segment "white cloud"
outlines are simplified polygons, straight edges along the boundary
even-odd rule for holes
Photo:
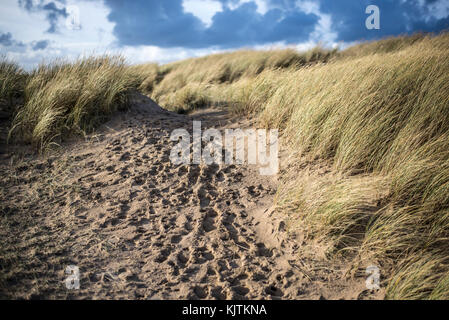
[[[152,62],[162,63],[160,64],[186,59],[192,57],[198,57],[216,53],[224,51],[222,50],[218,50],[215,48],[196,49],[176,48],[161,48],[154,46],[139,46],[135,47],[125,47],[119,51],[127,58],[130,63],[134,64],[138,64]]]
[[[2,10],[0,13],[0,32],[10,32],[15,40],[29,45],[25,48],[9,47],[0,47],[1,53],[19,62],[25,69],[30,69],[43,61],[48,61],[62,56],[67,59],[74,59],[82,55],[93,53],[103,53],[114,49],[116,39],[113,34],[113,30],[114,24],[108,21],[107,17],[109,10],[102,2],[67,0],[66,6],[77,6],[80,14],[79,18],[81,25],[81,30],[72,30],[67,27],[66,22],[64,18],[59,19],[57,26],[58,33],[47,33],[49,25],[44,12],[40,11],[33,12],[29,12],[19,6],[17,0],[6,0],[2,5]],[[45,50],[33,51],[31,47],[33,43],[40,40],[49,40],[49,45]]]
[[[221,3],[217,1],[207,0],[184,0],[182,4],[185,12],[191,13],[200,19],[205,25],[207,27],[211,25],[213,16],[218,12],[221,12],[223,9]]]
[[[14,38],[20,41],[27,42],[43,38],[43,35],[48,28],[48,23],[43,12],[36,13],[31,15],[18,5],[18,1],[14,0],[4,0],[2,3],[2,7],[0,13],[0,31],[5,32],[11,32]]]
[[[437,1],[433,3],[428,5],[429,6],[430,16],[437,19],[441,19],[445,18],[449,16],[449,2],[444,0],[440,0],[442,1]]]
[[[309,43],[315,43],[319,42],[325,46],[336,47],[336,40],[338,37],[338,33],[332,30],[332,18],[329,14],[325,14],[320,11],[319,7],[319,3],[305,0],[297,1],[297,8],[302,11],[308,14],[314,14],[319,17],[318,23],[310,36],[310,40]]]

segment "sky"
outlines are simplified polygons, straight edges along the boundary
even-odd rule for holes
[[[318,44],[328,47],[344,47],[358,42],[420,31],[429,32],[438,32],[449,29],[449,0],[229,0],[16,0],[2,0],[0,6],[0,54],[17,62],[29,70],[41,63],[62,57],[70,60],[85,55],[110,53],[124,55],[131,64],[150,62],[165,63],[182,59],[242,48],[266,49],[284,47],[293,47],[299,50],[306,50]],[[379,29],[367,29],[365,22],[372,12],[365,12],[369,4],[379,7]]]

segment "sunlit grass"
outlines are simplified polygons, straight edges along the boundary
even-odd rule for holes
[[[128,108],[128,95],[131,89],[136,86],[134,75],[121,57],[109,56],[84,58],[74,62],[56,61],[50,64],[40,66],[29,74],[24,89],[24,106],[20,108],[14,118],[10,134],[12,138],[31,143],[41,152],[54,142],[71,134],[79,132],[90,132],[117,110]]]
[[[24,86],[27,76],[25,72],[15,63],[9,60],[4,57],[0,58],[0,106],[6,116],[11,116],[14,114],[17,103],[14,99],[20,98],[23,94]]]
[[[265,88],[258,93],[251,91],[253,98],[242,105],[256,113],[261,124],[270,127],[280,127],[289,146],[308,161],[322,161],[328,164],[330,173],[306,177],[295,172],[288,175],[288,187],[278,194],[278,203],[281,209],[296,219],[295,227],[300,229],[312,239],[318,239],[329,246],[329,255],[334,256],[353,257],[355,266],[366,264],[370,261],[379,261],[388,280],[387,297],[402,299],[427,298],[436,299],[448,297],[447,281],[449,268],[449,34],[444,34],[434,38],[428,37],[415,41],[410,41],[394,50],[378,50],[375,44],[370,44],[371,55],[365,46],[351,49],[353,58],[336,59],[330,63],[297,70],[288,70],[281,72],[269,71],[261,74],[253,83],[271,83],[269,91]],[[259,103],[259,108],[254,108],[253,100]]]
[[[295,69],[321,62],[326,62],[336,55],[337,50],[327,50],[318,47],[304,53],[300,53],[292,49],[260,51],[246,50],[212,55],[201,58],[194,58],[162,66],[150,64],[133,67],[139,75],[145,75],[140,87],[143,93],[148,95],[162,106],[170,110],[187,112],[200,107],[222,105],[221,99],[225,98],[220,92],[227,89],[229,85],[243,79],[252,79],[265,70],[287,69],[291,68]]]

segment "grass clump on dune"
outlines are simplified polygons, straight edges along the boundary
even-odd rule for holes
[[[176,91],[170,94],[166,94],[159,99],[159,103],[163,105],[167,105],[174,106],[169,109],[178,113],[187,113],[190,111],[202,108],[206,108],[212,105],[212,101],[209,92],[201,86],[197,84],[193,84],[191,85],[187,85]]]
[[[15,99],[19,99],[23,96],[24,86],[25,80],[27,76],[25,72],[16,64],[4,58],[1,58],[0,65],[0,102],[1,112],[3,112],[3,116],[8,117],[12,116],[15,110]]]
[[[131,70],[135,76],[136,82],[138,88],[143,94],[150,95],[153,91],[156,85],[163,80],[164,76],[170,71],[170,67],[164,66],[160,66],[154,63],[149,63],[147,64],[131,66]]]
[[[39,150],[43,150],[58,139],[64,138],[67,134],[82,132],[89,132],[105,120],[116,110],[128,108],[128,95],[130,91],[136,84],[135,76],[121,57],[102,56],[82,59],[71,63],[62,61],[56,61],[50,64],[40,66],[29,74],[24,89],[25,102],[23,107],[19,109],[14,118],[10,136],[34,144]]]

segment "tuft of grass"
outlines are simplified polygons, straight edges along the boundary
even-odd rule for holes
[[[125,63],[123,58],[119,56],[102,56],[80,59],[74,62],[56,61],[50,64],[40,66],[29,74],[24,90],[25,104],[18,111],[14,118],[10,136],[32,144],[40,151],[44,150],[57,140],[74,133],[91,131],[116,111],[126,109],[130,90],[136,86],[135,75]]]
[[[0,60],[0,105],[1,109],[0,112],[3,113],[2,117],[11,117],[15,111],[16,104],[16,100],[23,97],[24,86],[27,76],[25,72],[15,63],[6,59],[4,56]]]
[[[147,95],[151,95],[156,85],[163,80],[164,76],[170,71],[170,67],[162,67],[157,64],[153,63],[149,63],[147,64],[132,66],[131,70],[134,74],[136,81],[136,86],[142,93]]]
[[[209,107],[212,103],[209,96],[202,87],[196,84],[191,85],[187,85],[176,91],[165,95],[160,98],[160,101],[163,105],[170,106],[169,110],[184,114],[197,109]]]

